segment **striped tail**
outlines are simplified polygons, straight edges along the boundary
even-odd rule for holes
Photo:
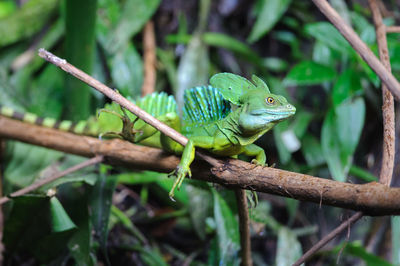
[[[40,117],[35,114],[28,112],[24,113],[16,111],[11,108],[4,106],[0,105],[0,115],[28,123],[46,127],[48,128],[52,128],[77,134],[82,135],[97,136],[99,133],[98,125],[95,121],[95,119],[91,118],[88,120],[83,120],[76,123],[71,121],[65,120],[62,121],[47,117],[46,118]]]

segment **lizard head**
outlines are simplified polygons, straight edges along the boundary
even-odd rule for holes
[[[294,106],[287,102],[286,98],[282,96],[269,93],[262,90],[257,89],[250,91],[241,97],[241,104],[240,106],[241,110],[239,114],[239,124],[242,130],[252,134],[272,128],[277,123],[290,117],[295,114],[296,110]]]
[[[248,134],[258,134],[258,132],[264,131],[265,132],[271,128],[277,123],[290,117],[295,114],[296,108],[292,105],[288,103],[285,97],[278,95],[272,94],[264,81],[253,74],[252,79],[253,83],[243,77],[229,73],[221,73],[213,76],[210,80],[211,86],[218,88],[224,98],[238,107],[238,119],[239,125],[243,133]]]

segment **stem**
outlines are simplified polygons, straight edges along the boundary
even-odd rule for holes
[[[54,181],[62,177],[89,166],[99,163],[103,161],[103,156],[100,155],[76,165],[45,179],[42,179],[24,188],[12,193],[7,197],[7,196],[0,198],[0,205],[1,205],[11,200],[11,198],[21,196],[28,193],[33,191],[41,187],[42,186]]]
[[[247,200],[246,191],[242,189],[235,189],[235,194],[238,208],[239,222],[240,240],[241,244],[241,248],[242,266],[252,266],[251,247],[250,224]]]

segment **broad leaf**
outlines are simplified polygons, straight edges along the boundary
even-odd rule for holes
[[[327,22],[316,22],[305,25],[305,29],[306,33],[333,49],[342,53],[347,54],[354,53],[350,45],[339,32],[331,23]]]
[[[181,59],[178,67],[177,78],[177,91],[175,95],[178,107],[178,110],[182,110],[183,104],[183,100],[184,90],[197,86],[201,86],[207,84],[209,76],[209,61],[208,48],[202,39],[202,34],[194,34]]]
[[[359,94],[362,92],[361,79],[359,73],[351,69],[348,69],[341,73],[336,82],[333,88],[332,93],[334,107],[339,105],[343,102],[347,100],[352,96],[357,93]]]
[[[121,94],[130,96],[134,98],[138,97],[141,93],[141,89],[143,81],[143,64],[142,60],[140,56],[132,44],[128,44],[119,50],[109,57],[108,63],[110,67],[111,71],[111,76],[113,80],[114,84]]]
[[[283,266],[292,265],[296,260],[300,258],[302,254],[302,250],[301,245],[296,236],[289,228],[282,226],[278,232],[278,242],[277,246],[276,265],[279,266]]]
[[[66,212],[59,201],[56,197],[52,197],[50,201],[50,208],[52,232],[61,232],[70,230],[76,228],[76,226]]]
[[[255,24],[247,40],[251,43],[258,40],[268,32],[278,21],[287,9],[291,2],[291,0],[262,0],[262,9],[258,16]]]
[[[93,188],[90,201],[91,219],[95,233],[95,235],[100,243],[100,247],[106,258],[108,261],[107,248],[108,226],[109,221],[112,198],[117,182],[116,176],[107,175],[105,172],[105,169],[101,169],[101,172],[98,176],[98,180]]]
[[[285,78],[284,83],[286,86],[291,85],[312,85],[319,84],[324,82],[331,81],[335,78],[336,72],[333,68],[318,64],[312,61],[304,61],[299,63],[292,68]]]
[[[363,98],[358,98],[354,100],[349,100],[339,105],[334,109],[331,109],[328,113],[323,124],[321,135],[321,142],[322,150],[333,178],[339,181],[345,181],[347,175],[352,162],[352,156],[358,144],[364,123],[365,115],[365,104]]]
[[[214,216],[215,222],[217,226],[217,237],[219,253],[218,265],[239,265],[240,263],[239,255],[240,245],[239,239],[240,239],[238,227],[238,223],[236,219],[231,210],[224,199],[219,194],[215,189],[212,189],[214,201]]]
[[[105,47],[108,53],[111,54],[115,53],[127,45],[127,44],[134,35],[138,33],[154,13],[160,4],[160,0],[148,0],[144,1],[140,0],[126,0],[123,7],[122,13],[116,27],[112,30],[108,32],[109,35],[106,42]]]
[[[193,185],[189,183],[186,187],[186,192],[190,195],[189,200],[189,208],[191,211],[189,212],[192,223],[195,230],[200,239],[205,240],[206,236],[206,218],[212,216],[212,204],[213,206],[212,196],[210,191]]]

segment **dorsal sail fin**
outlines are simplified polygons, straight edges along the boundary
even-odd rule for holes
[[[194,125],[199,126],[207,124],[211,122],[217,121],[222,119],[226,117],[231,111],[230,103],[222,97],[222,95],[217,89],[210,86],[202,86],[185,90],[184,97],[184,105],[182,114],[183,118],[183,122],[185,126],[189,126]]]

